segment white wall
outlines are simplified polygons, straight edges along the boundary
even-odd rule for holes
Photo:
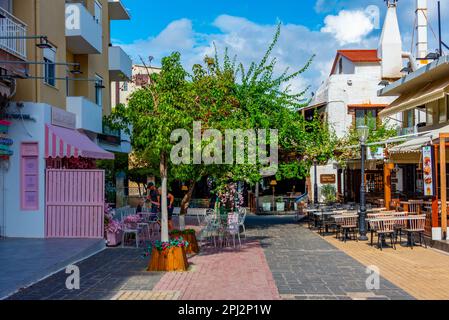
[[[25,103],[21,110],[22,114],[30,114],[36,121],[22,120],[13,120],[10,129],[9,136],[14,142],[11,149],[14,153],[9,162],[9,167],[5,174],[5,184],[4,189],[5,199],[6,237],[44,238],[45,230],[44,226],[45,216],[45,161],[44,157],[45,149],[45,123],[51,122],[51,106],[44,104]],[[39,209],[35,211],[22,211],[20,199],[20,147],[22,142],[34,142],[39,141]],[[9,110],[14,113],[18,112],[13,103],[12,108]]]
[[[318,193],[318,198],[320,202],[324,202],[324,198],[321,194],[321,187],[323,186],[320,182],[320,176],[323,174],[335,174],[336,178],[336,182],[337,183],[333,184],[337,193],[338,190],[338,184],[337,186],[338,178],[338,171],[336,165],[331,161],[326,165],[317,166],[317,171]],[[309,198],[313,203],[314,195],[314,187],[315,179],[314,170],[314,166],[312,166],[310,171],[311,191],[311,195],[310,193]]]

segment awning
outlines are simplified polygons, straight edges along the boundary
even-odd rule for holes
[[[396,146],[389,149],[389,153],[403,153],[420,152],[423,146],[428,145],[434,140],[439,138],[439,134],[442,133],[449,132],[449,125],[426,133],[422,134],[424,135],[418,137],[412,138],[399,145]]]
[[[413,109],[419,106],[444,98],[449,92],[449,79],[446,78],[435,82],[431,82],[424,86],[419,90],[408,93],[403,94],[397,99],[390,104],[390,106],[380,112],[379,115],[382,117],[386,117],[402,112]]]
[[[106,151],[98,146],[85,135],[76,130],[56,126],[47,124],[45,130],[45,138],[46,142],[45,149],[45,158],[68,157],[73,157],[77,158],[80,157],[96,159],[114,159],[114,154]]]

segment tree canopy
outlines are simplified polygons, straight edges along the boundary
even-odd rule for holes
[[[164,179],[172,178],[193,183],[205,176],[213,177],[220,185],[233,181],[244,181],[255,185],[262,177],[260,160],[255,164],[195,164],[191,162],[187,164],[171,165],[168,156],[176,142],[171,139],[172,132],[177,129],[185,129],[192,138],[194,121],[201,121],[202,131],[213,128],[223,133],[228,129],[254,130],[261,129],[274,129],[278,131],[279,153],[279,166],[275,178],[303,178],[308,176],[313,158],[325,162],[332,154],[334,140],[327,124],[316,117],[311,121],[306,121],[299,110],[308,103],[305,95],[308,87],[301,92],[293,92],[288,84],[292,80],[300,76],[312,63],[313,57],[307,58],[305,65],[292,73],[287,69],[277,76],[276,59],[272,54],[280,35],[280,24],[272,41],[260,63],[251,63],[247,70],[242,63],[237,63],[237,57],[231,59],[225,49],[222,62],[216,49],[214,57],[205,57],[203,64],[194,65],[190,74],[181,64],[181,55],[176,52],[162,59],[162,68],[160,73],[148,74],[150,79],[148,85],[132,93],[127,106],[121,104],[115,108],[108,120],[111,126],[121,126],[125,129],[132,124],[132,145],[138,156],[145,158],[145,162],[155,167],[159,167],[164,189]],[[201,151],[205,150],[210,142],[206,139],[201,144]],[[245,157],[249,157],[248,149],[245,149]],[[194,151],[193,141],[190,150]]]

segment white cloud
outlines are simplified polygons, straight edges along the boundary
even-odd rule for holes
[[[231,57],[237,54],[237,61],[242,63],[248,69],[250,62],[259,62],[271,42],[276,30],[276,23],[262,25],[241,17],[226,15],[220,15],[210,24],[219,30],[212,34],[196,32],[191,20],[185,19],[177,20],[172,22],[156,36],[138,40],[132,43],[120,44],[128,54],[132,56],[135,62],[139,62],[139,55],[146,59],[150,55],[155,57],[153,64],[160,64],[160,59],[174,51],[181,52],[184,65],[188,71],[196,63],[201,63],[206,55],[214,55],[214,43],[217,47],[220,58],[227,47]],[[312,30],[302,25],[294,24],[286,24],[282,26],[279,41],[272,55],[278,60],[275,73],[279,75],[288,67],[290,72],[300,70],[313,54],[317,55],[308,70],[290,83],[290,89],[294,92],[301,92],[310,85],[312,87],[310,91],[314,91],[328,75],[336,52],[341,46],[333,34]],[[359,48],[376,47],[377,42],[367,37],[355,47]]]
[[[353,11],[341,10],[338,15],[329,15],[324,19],[325,26],[321,30],[321,32],[332,34],[341,45],[357,43],[361,43],[364,38],[372,31],[375,29],[372,21],[364,11]]]

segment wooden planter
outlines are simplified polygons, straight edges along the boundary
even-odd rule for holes
[[[182,238],[190,244],[185,248],[187,254],[198,253],[199,253],[199,247],[196,236],[195,234],[184,234],[183,233]]]
[[[147,271],[187,271],[189,265],[187,259],[185,248],[181,247],[172,247],[174,248],[167,249],[163,251],[160,251],[153,247],[151,258]]]

